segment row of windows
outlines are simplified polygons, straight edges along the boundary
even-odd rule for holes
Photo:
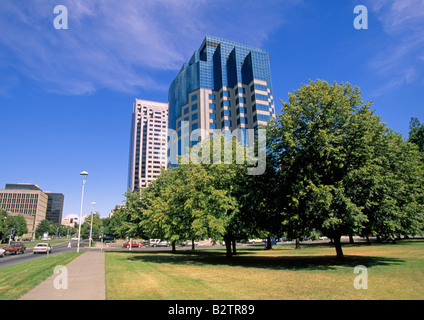
[[[269,105],[258,104],[255,104],[252,106],[252,110],[253,112],[257,110],[265,111],[269,111]]]
[[[30,194],[12,193],[0,193],[0,201],[2,198],[7,199],[5,198],[14,199],[18,199],[22,198],[23,199],[38,199],[38,194]]]
[[[259,121],[270,121],[270,115],[256,114],[258,115],[254,115],[253,120],[254,122]]]
[[[259,100],[268,101],[268,96],[266,95],[259,94],[255,94],[251,96],[251,100],[252,102],[256,100],[256,99]]]
[[[252,84],[250,88],[251,90],[252,93],[256,88],[256,90],[267,91],[268,89],[269,88],[265,85],[258,84],[256,83],[257,84]]]

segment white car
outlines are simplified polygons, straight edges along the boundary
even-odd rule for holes
[[[0,257],[4,257],[5,254],[5,250],[1,248],[0,249]]]
[[[159,244],[158,242],[156,246],[161,247],[165,247],[169,246],[169,243],[165,240],[160,241]]]
[[[50,254],[52,251],[52,247],[47,243],[39,243],[33,248],[33,252],[34,254],[39,253],[47,253],[47,250]]]
[[[149,242],[149,246],[153,246],[153,247],[157,246],[160,241],[160,239],[150,239]]]

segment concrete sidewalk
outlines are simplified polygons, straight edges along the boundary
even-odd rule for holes
[[[66,267],[66,271],[60,271],[47,279],[43,282],[20,298],[20,300],[105,300],[106,296],[105,289],[105,270],[104,253],[96,250],[89,250],[74,260]],[[67,288],[63,288],[66,284],[65,276],[67,279]]]

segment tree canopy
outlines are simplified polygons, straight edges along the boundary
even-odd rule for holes
[[[269,151],[277,155],[280,177],[281,212],[284,217],[283,226],[295,236],[301,236],[316,230],[333,239],[338,257],[343,257],[340,241],[340,236],[348,234],[362,234],[367,231],[392,236],[397,233],[418,232],[422,223],[423,207],[422,190],[423,172],[422,167],[417,160],[418,156],[409,143],[402,140],[400,136],[392,132],[370,108],[371,103],[363,103],[360,89],[349,84],[332,84],[319,80],[303,86],[289,96],[289,102],[283,102],[282,113],[268,126],[269,140]]]
[[[181,159],[180,165],[162,171],[161,175],[147,188],[126,193],[126,205],[111,218],[110,227],[117,236],[143,236],[167,239],[174,244],[183,240],[209,238],[226,242],[228,257],[235,253],[235,240],[272,234],[279,235],[285,234],[291,238],[301,238],[314,234],[322,234],[334,240],[337,257],[344,257],[340,240],[342,235],[377,235],[392,239],[401,234],[422,234],[424,215],[424,171],[422,159],[418,150],[422,125],[417,121],[412,122],[409,142],[386,126],[371,108],[372,104],[363,102],[360,89],[347,83],[329,85],[325,80],[312,81],[290,94],[287,102],[282,101],[282,111],[266,126],[260,127],[266,130],[267,142],[266,171],[259,175],[249,174],[250,159],[246,155],[251,154],[258,155],[260,147],[256,146],[253,153],[234,138],[229,139],[224,135],[218,139],[228,142],[220,144],[218,149],[210,148],[218,145],[216,138],[207,138],[191,149],[187,159]],[[244,161],[239,161],[237,151],[241,147]],[[215,161],[230,155],[231,161]]]

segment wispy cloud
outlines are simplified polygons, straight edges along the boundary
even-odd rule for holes
[[[371,10],[376,16],[380,22],[384,31],[387,35],[382,50],[370,59],[370,65],[377,74],[386,78],[381,87],[377,90],[377,94],[381,94],[389,90],[393,90],[406,84],[417,83],[424,85],[424,62],[423,58],[424,54],[424,1],[420,0],[370,0],[367,4]]]
[[[283,9],[297,1],[293,0],[283,3],[276,0],[256,1],[250,0],[244,1],[168,0],[122,1],[118,4],[111,0],[71,0],[61,2],[68,7],[68,30],[56,30],[53,26],[54,14],[53,9],[58,3],[52,0],[34,0],[22,3],[10,0],[3,0],[0,12],[0,55],[7,53],[7,59],[1,62],[40,82],[47,90],[68,94],[85,94],[104,88],[127,92],[132,92],[138,88],[167,89],[168,83],[162,83],[153,75],[159,72],[173,70],[177,71],[199,45],[205,34],[215,35],[260,46],[267,40],[270,34],[283,23]],[[258,9],[252,13],[252,6]]]

